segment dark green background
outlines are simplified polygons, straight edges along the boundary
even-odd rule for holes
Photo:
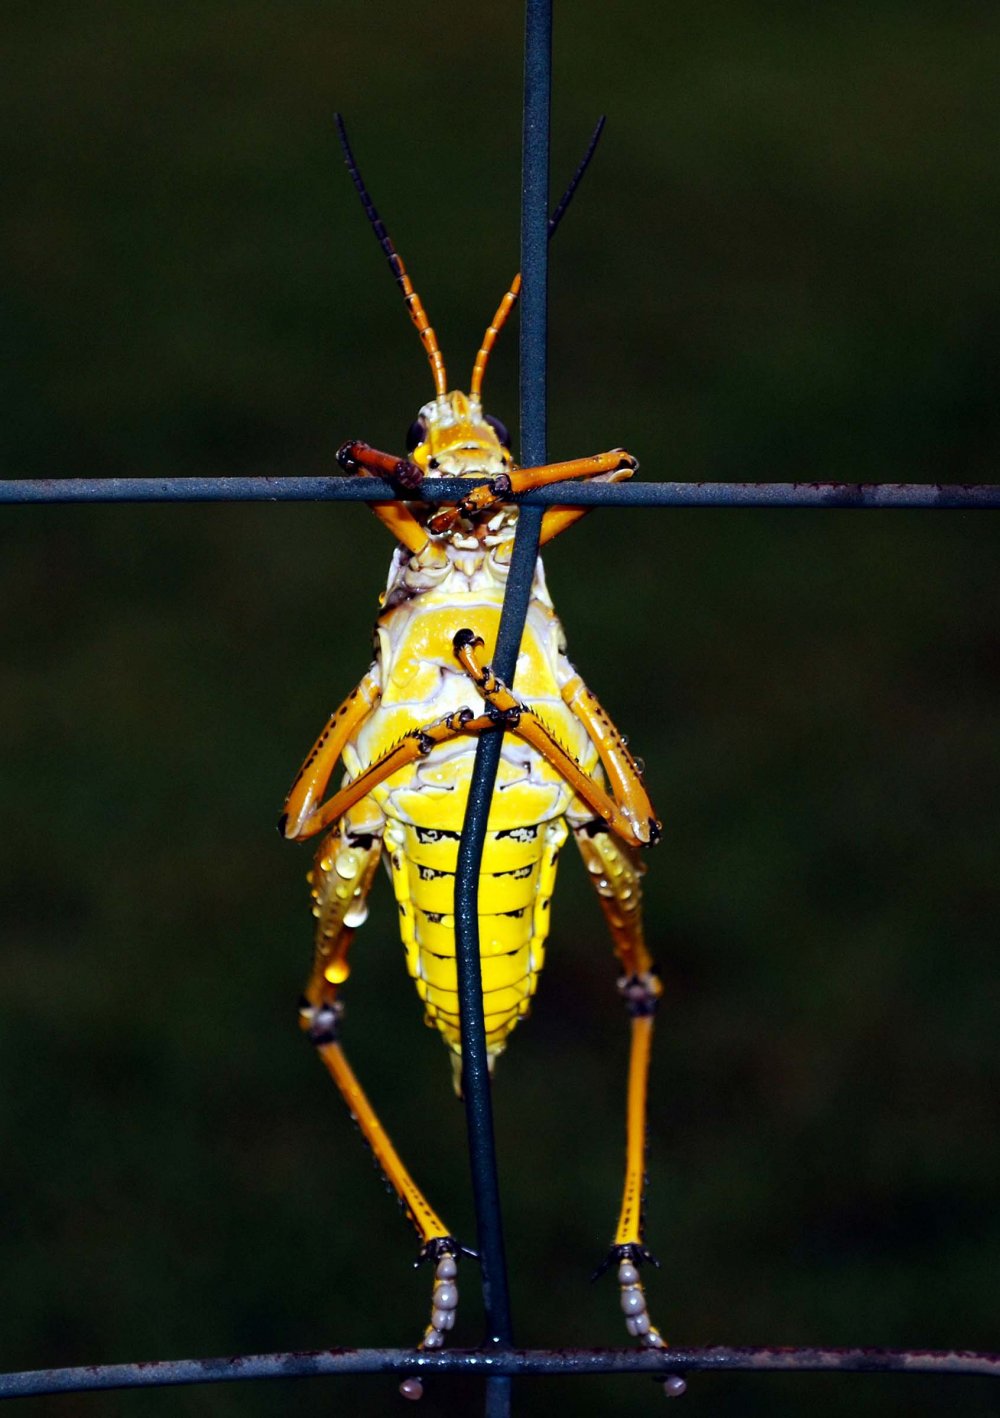
[[[998,1041],[995,948],[1000,891],[1000,589],[997,514],[606,511],[559,542],[546,560],[574,659],[641,752],[667,832],[648,875],[649,925],[668,985],[652,1081],[649,1238],[665,1265],[649,1282],[654,1315],[672,1341],[996,1347]],[[4,817],[0,968],[0,1367],[417,1340],[426,1316],[427,1277],[409,1269],[415,1246],[296,1027],[295,1004],[310,952],[305,850],[279,844],[272,823],[292,773],[328,711],[368,666],[370,626],[391,546],[363,506],[8,508],[0,515]],[[12,4],[3,11],[0,149],[10,191],[2,228],[3,474],[325,473],[348,435],[395,448],[431,385],[419,347],[339,161],[331,111],[345,110],[366,177],[433,317],[457,383],[517,262],[521,17],[518,5],[117,0]],[[610,115],[604,147],[553,250],[551,448],[556,458],[627,444],[650,479],[994,480],[998,445],[1000,14],[992,3],[563,3],[557,9],[553,185],[571,170],[597,113]],[[614,1283],[586,1281],[609,1239],[619,1190],[625,1037],[606,937],[580,867],[566,854],[538,1007],[501,1064],[495,1096],[518,1340],[537,1345],[621,1343]],[[381,878],[348,993],[351,1055],[404,1152],[453,1227],[473,1237],[462,1127],[440,1042],[422,1027]],[[983,1415],[1000,1409],[984,1380],[733,1376],[694,1380],[684,1410],[693,1415]],[[34,1416],[396,1412],[391,1378],[40,1400],[18,1410]],[[648,1380],[522,1382],[517,1413],[660,1412],[664,1400]],[[508,333],[490,370],[488,405],[514,419],[517,340]],[[476,1388],[442,1380],[427,1387],[426,1415],[476,1412]],[[466,1268],[463,1342],[480,1335],[474,1269]]]

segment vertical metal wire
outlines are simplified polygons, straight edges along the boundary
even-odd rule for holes
[[[467,812],[458,854],[455,889],[456,945],[463,1056],[463,1083],[487,1325],[486,1344],[505,1348],[513,1342],[483,1014],[478,915],[479,877],[488,816],[504,738],[500,732],[483,735],[478,742]],[[544,463],[546,440],[547,257],[552,0],[526,0],[523,173],[521,242],[523,287],[520,332],[520,403],[522,464]],[[532,507],[520,513],[493,665],[502,679],[512,684],[537,559],[542,509]],[[507,1418],[510,1412],[511,1378],[498,1375],[487,1380],[485,1418]]]
[[[547,275],[549,155],[552,43],[552,0],[527,0],[525,55],[525,94],[521,242],[521,267],[523,283],[520,320],[520,414],[522,463],[527,467],[546,463],[547,427]],[[519,541],[527,523],[522,512],[518,528]]]

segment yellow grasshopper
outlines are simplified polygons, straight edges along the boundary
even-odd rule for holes
[[[617,480],[631,476],[638,463],[624,450],[524,469],[513,463],[505,428],[482,410],[481,392],[490,352],[519,295],[520,277],[515,278],[487,329],[465,393],[448,387],[444,362],[424,308],[366,190],[338,116],[347,167],[399,286],[430,363],[436,392],[408,431],[406,459],[352,441],[342,445],[337,459],[346,472],[390,477],[403,492],[433,478],[466,478],[477,482],[456,507],[402,501],[371,506],[397,542],[376,626],[376,660],[332,715],[292,784],[278,828],[291,840],[322,835],[310,878],[316,923],[315,960],[302,1001],[301,1020],[421,1240],[421,1257],[435,1263],[431,1318],[420,1347],[439,1349],[455,1320],[457,1263],[463,1249],[424,1197],[390,1141],[343,1054],[339,992],[349,973],[348,951],[382,855],[390,866],[406,960],[430,1025],[437,1028],[450,1052],[456,1093],[461,1091],[461,1053],[454,915],[455,871],[478,734],[505,734],[481,866],[478,902],[486,1041],[491,1070],[518,1020],[527,1014],[543,962],[559,851],[571,830],[599,897],[622,969],[618,987],[631,1021],[625,1184],[613,1249],[628,1332],[647,1346],[664,1344],[648,1315],[638,1267],[647,1257],[642,1234],[646,1096],[653,1017],[662,988],[643,936],[638,852],[658,839],[660,828],[637,765],[619,732],[566,657],[565,640],[538,561],[517,667],[516,695],[490,670],[519,512],[509,499],[521,492],[575,477]],[[541,544],[579,520],[585,509],[553,506],[542,518]],[[549,228],[561,216],[596,144],[596,136]],[[322,801],[340,759],[346,770],[340,789]],[[420,1396],[414,1379],[404,1393]]]

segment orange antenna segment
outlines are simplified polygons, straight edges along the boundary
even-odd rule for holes
[[[362,179],[348,139],[344,122],[339,112],[335,118],[347,168],[358,193],[365,213],[385,254],[394,276],[403,294],[411,320],[418,332],[431,366],[437,396],[443,396],[448,392],[445,365],[436,337],[419,296],[415,290]]]
[[[489,357],[499,333],[517,302],[521,287],[521,274],[518,272],[485,333],[482,345],[475,360],[470,385],[470,396],[474,399],[480,399],[482,385]],[[548,238],[551,239],[559,225],[593,156],[605,125],[605,118],[601,116],[591,136],[583,157],[566,190],[553,211],[548,223]]]
[[[476,400],[480,398],[483,381],[488,360],[498,335],[517,302],[521,287],[521,276],[518,272],[504,297],[484,335],[482,345],[477,354],[472,373],[470,385],[470,397]]]
[[[390,249],[387,253],[390,265],[403,294],[411,320],[418,332],[431,366],[437,395],[442,396],[447,392],[446,369],[436,336],[419,296],[412,284],[401,260],[386,236],[383,246],[388,245]]]

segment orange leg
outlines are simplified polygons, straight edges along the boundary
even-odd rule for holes
[[[608,452],[568,461],[528,468],[516,468],[508,474],[511,493],[517,494],[544,486],[577,478],[591,478],[608,473],[623,472],[630,476],[638,469],[638,461],[624,449],[615,449]]]
[[[607,1264],[617,1263],[622,1306],[629,1332],[646,1346],[661,1347],[664,1341],[650,1321],[638,1267],[650,1257],[643,1238],[646,1134],[647,1089],[654,1016],[662,988],[643,935],[640,879],[644,869],[635,852],[604,831],[593,833],[587,825],[575,829],[575,837],[589,876],[595,888],[624,971],[617,983],[631,1021],[631,1041],[627,1093],[625,1178],[617,1228]]]
[[[560,506],[549,507],[544,513],[542,518],[539,541],[540,546],[545,545],[584,517],[592,509],[588,507]]]
[[[595,509],[591,507],[577,507],[557,505],[547,509],[543,515],[540,532],[539,546],[543,546]],[[603,482],[620,482],[630,478],[634,469],[626,468],[599,477],[595,480]]]
[[[345,1101],[388,1185],[392,1188],[421,1241],[420,1259],[431,1259],[435,1264],[431,1317],[420,1347],[439,1348],[453,1324],[458,1295],[456,1283],[457,1261],[464,1250],[424,1197],[396,1150],[346,1058],[339,1038],[343,1008],[336,996],[349,973],[347,956],[355,930],[366,914],[366,899],[383,850],[381,835],[352,833],[343,822],[337,822],[320,844],[310,876],[316,926],[314,965],[300,1006],[300,1022]]]
[[[421,470],[413,463],[379,451],[360,441],[348,441],[338,450],[337,461],[346,472],[360,474],[367,473],[389,479],[408,489],[418,487],[424,478]],[[371,511],[411,553],[418,554],[426,548],[429,542],[427,530],[404,504],[394,503],[370,503]]]
[[[313,968],[303,996],[303,1027],[310,1028],[316,1011],[335,1007],[340,986],[347,980],[350,970],[347,956],[357,928],[367,916],[367,898],[381,855],[382,843],[381,828],[371,833],[356,832],[341,819],[324,835],[315,854],[314,865],[308,876],[316,924]]]
[[[617,1229],[609,1261],[617,1261],[622,1306],[629,1331],[646,1346],[661,1347],[664,1341],[649,1319],[638,1267],[649,1256],[643,1244],[643,1199],[648,1075],[654,1013],[662,989],[645,942],[642,923],[640,879],[643,869],[633,849],[658,840],[659,828],[635,762],[616,728],[582,680],[575,676],[562,689],[564,701],[585,726],[608,773],[614,796],[610,797],[555,740],[542,722],[514,697],[479,657],[482,641],[467,629],[453,639],[456,656],[507,729],[534,745],[613,832],[590,823],[576,829],[576,838],[588,872],[595,884],[624,972],[618,984],[632,1022],[627,1098],[626,1173]]]
[[[420,468],[412,462],[378,450],[359,440],[350,440],[341,445],[336,456],[341,468],[350,473],[364,472],[387,479],[409,490],[420,486],[424,476]]]
[[[642,780],[640,768],[628,749],[623,737],[596,697],[579,676],[575,675],[560,688],[562,696],[569,709],[582,723],[597,749],[602,763],[608,775],[615,801],[625,803],[632,817],[637,821],[648,824],[648,837],[640,836],[638,842],[619,831],[619,835],[636,845],[651,845],[659,839],[662,829]]]
[[[597,702],[579,679],[573,680],[562,692],[570,708],[585,724],[609,776],[613,797],[580,766],[529,707],[518,701],[480,656],[483,640],[467,629],[459,631],[453,641],[456,656],[487,702],[502,720],[502,727],[526,740],[542,754],[593,812],[626,842],[636,846],[652,845],[660,836],[660,827],[639,772],[620,735],[599,707],[592,724],[585,717],[577,701],[582,697]]]
[[[584,826],[576,830],[576,840],[598,894],[624,972],[618,984],[631,1020],[631,1041],[627,1103],[626,1175],[621,1209],[612,1255],[618,1262],[623,1305],[630,1328],[646,1344],[661,1343],[656,1329],[648,1325],[637,1266],[647,1255],[642,1244],[642,1206],[645,1171],[646,1096],[653,1018],[662,988],[644,938],[640,880],[643,868],[632,850],[607,833]],[[616,796],[643,791],[638,768],[621,735],[596,698],[579,676],[573,676],[562,688],[563,698],[597,747]]]
[[[323,804],[304,817],[297,831],[288,831],[284,816],[278,823],[285,836],[308,837],[325,828],[345,814],[382,782],[419,758],[425,757],[436,745],[463,734],[474,734],[496,727],[490,715],[474,716],[471,710],[464,707],[423,727],[410,731],[394,746],[367,767]],[[325,785],[335,761],[331,759],[326,772]]]
[[[349,738],[371,712],[381,695],[381,688],[370,671],[330,718],[299,771],[288,794],[278,824],[279,833],[288,838],[297,839],[311,836],[325,824],[315,822],[315,808],[327,786],[331,775]]]
[[[569,461],[528,468],[516,468],[472,489],[457,507],[445,508],[430,519],[428,525],[435,534],[447,531],[460,518],[474,519],[488,513],[517,494],[537,488],[577,478],[592,478],[615,473],[629,477],[638,469],[638,461],[622,448]]]

